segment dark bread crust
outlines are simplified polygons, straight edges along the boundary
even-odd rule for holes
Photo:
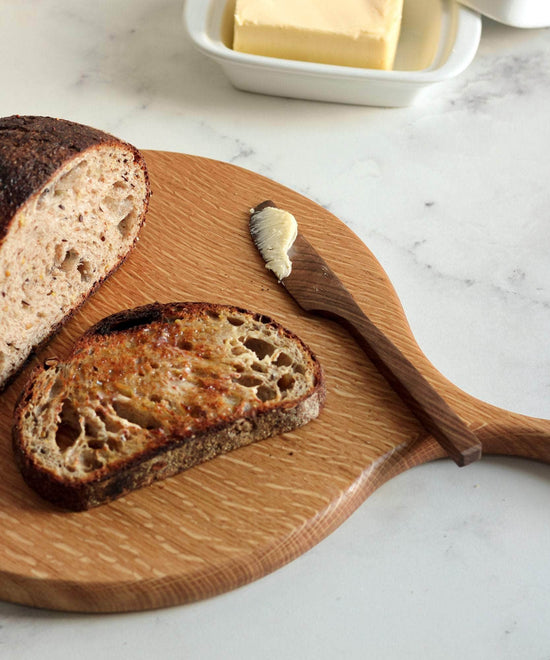
[[[10,117],[0,118],[0,241],[6,235],[15,212],[50,179],[60,167],[89,148],[98,145],[126,146],[134,155],[135,162],[145,172],[147,184],[149,186],[144,159],[137,149],[113,136],[94,128],[65,120],[48,117],[15,115]]]
[[[48,360],[33,371],[16,405],[13,432],[13,449],[16,462],[26,483],[44,498],[62,508],[79,511],[109,502],[137,489],[174,475],[219,455],[274,435],[291,431],[305,424],[318,416],[326,398],[326,387],[321,365],[312,351],[299,337],[266,315],[252,312],[241,307],[208,303],[187,302],[163,304],[157,302],[111,315],[90,328],[78,341],[66,361],[70,360],[90,344],[94,337],[131,332],[139,327],[155,322],[169,322],[197,312],[216,313],[221,309],[249,315],[263,324],[271,326],[290,340],[299,344],[312,359],[314,386],[304,396],[279,403],[275,406],[261,405],[236,419],[196,429],[192,432],[178,429],[124,461],[120,469],[112,466],[92,473],[90,477],[69,481],[35,463],[24,447],[21,422],[24,413],[31,404],[37,377],[45,370],[56,367],[57,359]]]
[[[147,214],[151,192],[148,170],[142,154],[134,146],[98,129],[66,120],[49,117],[15,115],[0,119],[0,249],[18,210],[36,195],[55,175],[58,170],[89,149],[97,147],[125,147],[132,155],[135,166],[143,172],[146,189],[146,196],[134,243],[113,268],[96,281],[90,289],[82,295],[65,317],[52,326],[48,335],[36,346],[23,363],[17,366],[0,385],[0,392],[6,388],[30,361],[35,353],[39,351],[79,309],[84,303],[126,260],[136,243]]]
[[[208,313],[217,314],[220,310],[246,314],[264,325],[270,325],[301,345],[306,351],[310,351],[306,344],[296,335],[265,314],[254,312],[238,306],[204,302],[178,302],[166,303],[154,302],[134,308],[117,312],[101,320],[87,330],[79,340],[79,344],[94,335],[107,335],[117,332],[126,332],[134,327],[138,327],[155,322],[167,322],[186,317],[190,312],[194,314]]]

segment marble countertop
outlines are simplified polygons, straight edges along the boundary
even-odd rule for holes
[[[64,0],[4,0],[0,25],[0,115],[39,114],[63,117],[102,128],[143,148],[178,151],[235,163],[289,186],[330,210],[351,228],[375,254],[395,286],[420,347],[441,372],[459,387],[487,402],[528,415],[550,418],[550,232],[548,228],[550,156],[550,30],[519,30],[484,20],[480,48],[471,66],[461,76],[437,86],[413,108],[386,109],[292,100],[244,93],[231,88],[219,66],[194,50],[181,25],[181,0],[116,0],[87,3]],[[550,472],[546,465],[519,459],[487,457],[464,470],[445,459],[410,470],[381,487],[332,535],[291,564],[250,585],[203,602],[150,612],[92,616],[43,611],[0,602],[0,658],[151,658],[339,658],[549,659],[550,527],[548,523]]]

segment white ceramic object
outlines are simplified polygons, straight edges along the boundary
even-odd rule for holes
[[[302,62],[253,55],[234,51],[232,45],[234,0],[186,0],[184,7],[184,25],[197,48],[220,64],[231,82],[236,88],[247,91],[294,98],[376,106],[397,107],[410,105],[432,85],[456,77],[470,64],[478,48],[481,32],[481,19],[478,13],[452,0],[409,0],[405,2],[401,34],[398,45],[394,70],[386,71]]]
[[[550,26],[550,0],[461,0],[464,4],[497,21],[512,26],[522,28],[537,28]]]

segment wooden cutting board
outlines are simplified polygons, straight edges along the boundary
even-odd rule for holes
[[[397,296],[379,264],[365,246],[343,223],[308,199],[272,181],[231,165],[187,155],[145,151],[154,191],[147,223],[137,248],[123,267],[107,282],[39,356],[66,355],[73,340],[91,324],[114,311],[154,301],[208,301],[235,304],[270,315],[300,335],[317,353],[326,373],[328,393],[326,406],[320,418],[302,429],[239,450],[112,503],[84,513],[66,513],[39,499],[23,482],[14,465],[11,450],[11,413],[25,373],[2,395],[0,407],[0,598],[18,603],[71,611],[96,612],[143,610],[179,604],[221,593],[260,577],[290,561],[331,533],[383,482],[410,467],[443,456],[442,450],[424,431],[344,331],[334,323],[304,314],[265,268],[248,235],[248,209],[268,197],[297,216],[301,230],[341,278],[366,312],[397,344],[482,439],[485,453],[503,453],[550,461],[550,422],[510,413],[473,399],[443,378],[421,353],[413,338]]]

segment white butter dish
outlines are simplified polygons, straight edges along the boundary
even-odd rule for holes
[[[464,4],[494,20],[514,27],[523,28],[538,28],[550,26],[550,2],[547,0],[461,0]]]
[[[253,92],[294,98],[374,106],[397,107],[412,105],[431,85],[456,77],[470,64],[478,48],[481,32],[481,19],[478,13],[452,0],[406,0],[404,4],[403,20],[394,69],[387,71],[303,62],[254,55],[233,51],[232,46],[234,0],[186,0],[184,7],[184,26],[198,49],[219,63],[232,84],[238,89]]]

